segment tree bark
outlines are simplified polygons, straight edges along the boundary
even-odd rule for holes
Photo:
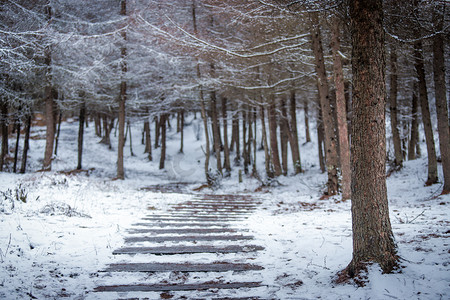
[[[265,111],[263,104],[260,107],[260,114],[262,129],[262,139],[264,147],[265,161],[265,166],[266,174],[268,178],[273,178],[274,174],[270,166],[270,160],[271,162],[269,151],[269,147],[267,139],[267,133],[265,121],[265,115],[264,111]]]
[[[352,277],[356,275],[370,263],[378,263],[383,271],[389,273],[398,266],[398,257],[390,222],[388,204],[385,173],[386,151],[385,105],[386,105],[384,34],[383,23],[383,11],[382,0],[356,0],[350,2],[350,25],[352,36],[352,69],[354,86],[352,108],[353,113],[352,124],[351,156],[352,172],[352,217],[353,239],[353,258],[346,270],[347,275]]]
[[[217,168],[217,169],[221,175],[222,173],[221,150],[220,143],[221,145],[220,138],[220,131],[218,118],[217,107],[216,92],[212,91],[210,94],[211,115],[212,121],[212,129],[213,133],[214,151],[216,156]]]
[[[130,146],[130,155],[133,156],[134,156],[134,154],[132,144],[132,134],[130,121],[128,119],[127,124],[127,130],[129,134]]]
[[[166,150],[166,138],[167,124],[166,120],[168,116],[167,114],[162,114],[160,117],[161,140],[161,149],[160,160],[159,169],[163,169],[165,168]]]
[[[278,144],[277,132],[276,109],[274,99],[272,99],[272,103],[269,105],[268,109],[269,131],[270,144],[271,156],[271,160],[273,165],[274,171],[274,176],[278,177],[282,174],[282,170],[280,161],[279,157]]]
[[[180,116],[180,122],[179,126],[180,138],[180,148],[179,153],[183,153],[184,151],[184,118],[185,120],[184,114],[185,116],[184,110],[182,110],[179,112]]]
[[[309,119],[309,115],[308,102],[305,97],[305,99],[303,101],[304,114],[305,132],[306,143],[312,142],[311,141],[310,132]]]
[[[8,144],[8,120],[9,122],[8,113],[8,105],[6,101],[5,100],[1,102],[1,111],[0,120],[1,124],[2,140],[2,145],[0,159],[0,171],[3,171],[3,169],[8,152],[9,145]]]
[[[431,185],[438,182],[437,160],[434,137],[433,132],[430,114],[428,98],[428,94],[426,82],[425,71],[422,52],[423,50],[422,41],[418,40],[414,44],[415,68],[417,73],[418,78],[419,90],[419,99],[421,108],[422,118],[427,148],[428,170],[426,185]]]
[[[346,200],[351,198],[351,179],[350,156],[350,149],[348,136],[347,115],[345,93],[345,88],[343,70],[342,61],[340,53],[340,21],[336,16],[333,18],[332,31],[332,41],[333,63],[334,79],[336,91],[336,106],[338,134],[339,140],[340,163],[342,179],[342,200]]]
[[[397,65],[397,51],[394,44],[391,46],[390,61],[390,93],[389,93],[391,129],[393,141],[394,149],[394,169],[398,170],[402,167],[403,161],[401,142],[399,130],[397,107],[398,86]]]
[[[291,137],[290,140],[292,156],[294,171],[295,174],[301,173],[302,169],[300,157],[300,150],[298,136],[296,109],[296,99],[295,90],[292,90],[290,96],[290,127],[288,131]]]
[[[15,146],[14,157],[13,172],[16,173],[17,169],[18,156],[18,152],[20,139],[20,131],[21,125],[20,127],[20,122],[19,118],[16,118],[15,126],[16,132],[16,141]]]
[[[224,169],[226,170],[227,176],[230,174],[231,170],[230,155],[230,151],[228,141],[228,122],[227,117],[228,119],[227,112],[227,98],[223,97],[222,100],[222,116],[223,120],[224,150]]]
[[[445,10],[444,4],[438,3],[433,14],[433,19],[436,31],[436,33],[433,38],[433,68],[436,104],[436,109],[438,125],[439,142],[442,162],[442,167],[444,178],[444,182],[442,194],[446,194],[450,193],[450,140],[448,107],[446,95],[445,69],[444,52],[444,36],[442,32],[444,23],[444,16],[443,14]]]
[[[95,134],[99,137],[103,136],[101,134],[101,120],[99,114],[100,113],[95,113],[94,117],[95,129]]]
[[[410,139],[408,147],[408,160],[413,160],[417,158],[419,156],[417,152],[417,147],[419,147],[419,142],[418,144],[419,139],[418,116],[418,104],[417,89],[417,85],[415,82],[412,95],[412,99],[411,118],[412,116],[411,124]]]
[[[234,137],[235,147],[235,151],[236,153],[234,162],[235,166],[239,166],[240,164],[241,159],[240,146],[240,128],[239,122],[240,124],[239,114],[240,113],[236,112],[233,117]]]
[[[149,161],[152,161],[152,147],[151,138],[150,127],[150,123],[148,119],[147,118],[144,122],[144,132],[145,148],[144,153],[147,153]]]
[[[26,170],[27,158],[29,148],[29,144],[31,125],[31,115],[32,114],[28,115],[26,120],[25,129],[24,146],[22,154],[22,161],[21,166],[20,173],[24,174]]]
[[[119,104],[118,119],[118,129],[119,133],[118,138],[118,147],[117,170],[117,179],[125,179],[124,162],[124,156],[125,134],[125,123],[126,107],[125,103],[127,99],[127,81],[126,83],[125,78],[127,71],[127,64],[125,60],[127,55],[127,49],[125,45],[127,39],[127,35],[125,30],[121,30],[121,36],[124,44],[121,48],[121,57],[122,61],[121,64],[122,80],[120,86]],[[127,4],[126,0],[121,0],[121,9],[120,13],[123,17],[127,15]]]
[[[283,175],[287,176],[288,172],[288,141],[289,127],[287,117],[286,101],[283,97],[280,102],[280,109],[281,113],[280,124],[280,133],[281,159],[282,163]]]
[[[326,195],[335,195],[338,191],[339,186],[338,175],[338,158],[335,128],[335,123],[332,109],[329,94],[329,90],[325,66],[318,14],[319,13],[315,12],[311,14],[311,27],[312,47],[315,59],[315,67],[317,76],[320,104],[322,111],[322,115],[324,131],[324,140],[326,155],[326,165],[328,178]]]
[[[82,168],[82,159],[83,149],[84,129],[84,124],[85,120],[86,110],[85,102],[83,101],[80,106],[79,117],[79,121],[78,140],[78,159],[77,170],[81,170]]]
[[[248,148],[247,131],[248,123],[246,107],[245,106],[242,112],[242,138],[243,136],[242,143],[242,154],[244,162],[244,173],[248,175],[248,167],[249,163],[248,156]]]
[[[61,125],[62,121],[62,113],[60,109],[58,113],[57,114],[56,109],[54,109],[55,113],[55,119],[54,117],[55,123],[54,125],[56,129],[57,128],[55,136],[54,155],[57,156],[58,152],[59,141]],[[57,122],[56,121],[56,116],[58,117]]]

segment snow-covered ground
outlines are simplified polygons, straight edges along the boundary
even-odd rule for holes
[[[244,176],[244,183],[238,184],[238,167],[234,167],[231,177],[224,179],[217,190],[202,190],[206,193],[242,193],[261,198],[263,202],[257,211],[237,226],[247,229],[257,238],[251,243],[264,246],[265,250],[252,253],[224,254],[198,254],[175,256],[135,255],[134,262],[177,262],[188,261],[200,263],[219,261],[245,262],[265,266],[263,271],[213,273],[109,274],[100,271],[108,264],[125,261],[127,257],[114,257],[112,251],[123,246],[123,239],[131,225],[151,211],[159,214],[168,209],[168,205],[190,199],[195,195],[171,193],[165,194],[141,189],[147,186],[172,182],[188,182],[187,189],[191,191],[203,182],[203,138],[195,139],[199,121],[188,117],[189,125],[186,129],[184,154],[178,154],[180,136],[173,130],[169,133],[167,166],[163,171],[158,169],[159,150],[154,151],[155,162],[147,162],[140,140],[142,124],[135,124],[133,137],[134,157],[129,156],[129,147],[125,151],[126,181],[114,180],[116,163],[115,141],[112,150],[99,143],[92,125],[87,128],[82,167],[91,171],[72,174],[59,172],[73,170],[76,165],[76,146],[77,122],[63,122],[58,154],[53,163],[53,172],[38,172],[43,155],[44,141],[39,138],[31,141],[29,173],[22,175],[0,172],[0,299],[109,299],[138,297],[159,298],[161,293],[135,293],[121,294],[93,293],[94,287],[105,284],[178,282],[187,283],[211,281],[260,281],[267,286],[251,289],[172,293],[176,298],[254,297],[280,299],[450,299],[450,236],[449,215],[450,195],[439,196],[441,185],[425,187],[426,171],[426,158],[405,162],[403,170],[388,177],[388,188],[392,225],[403,267],[399,273],[385,275],[374,265],[369,272],[367,284],[363,287],[352,284],[333,284],[333,278],[351,261],[352,247],[350,201],[340,203],[338,197],[319,201],[327,177],[318,170],[315,142],[301,145],[302,164],[306,171],[301,175],[278,178],[280,185],[254,192],[260,185],[259,181]],[[33,136],[42,135],[44,128],[33,128]],[[258,156],[258,169],[263,175],[263,160]]]

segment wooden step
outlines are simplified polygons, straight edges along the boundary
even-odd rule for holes
[[[217,272],[238,271],[263,270],[263,267],[257,265],[249,264],[242,264],[222,262],[215,262],[217,263],[205,264],[196,264],[186,263],[182,264],[178,263],[130,263],[112,264],[103,271],[105,272]]]
[[[133,234],[145,233],[158,234],[200,234],[223,233],[235,233],[240,231],[242,232],[246,232],[250,231],[247,229],[225,228],[186,228],[188,229],[180,228],[167,229],[155,228],[145,228],[143,229],[134,229],[128,230],[128,233]]]
[[[147,242],[155,242],[157,243],[168,242],[191,241],[189,242],[202,241],[229,241],[248,240],[253,239],[253,236],[235,235],[201,235],[199,236],[140,236],[126,237],[125,240],[126,243]]]
[[[234,282],[230,283],[212,282],[207,283],[193,284],[150,284],[128,285],[122,285],[100,286],[94,289],[95,292],[141,292],[164,291],[189,291],[198,290],[221,289],[227,289],[250,288],[261,287],[261,282]]]
[[[204,253],[227,253],[250,252],[258,251],[264,249],[264,247],[253,245],[239,246],[241,245],[231,245],[227,246],[184,246],[164,247],[166,246],[158,247],[126,247],[120,248],[112,252],[114,255],[127,254],[144,254],[167,255],[183,254]]]

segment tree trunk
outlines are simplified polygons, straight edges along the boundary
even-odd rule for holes
[[[129,134],[130,146],[130,155],[133,156],[134,156],[132,144],[132,134],[130,121],[128,119],[127,124],[127,129]]]
[[[185,116],[184,110],[182,110],[179,112],[180,116],[180,122],[179,126],[180,138],[180,148],[179,153],[183,153],[184,149],[184,121],[185,119],[184,114]]]
[[[77,170],[81,170],[82,168],[82,160],[83,148],[84,130],[84,126],[86,111],[85,103],[84,100],[81,104],[79,114],[79,122],[78,141],[78,161]]]
[[[156,150],[159,146],[160,134],[161,130],[160,128],[161,122],[158,117],[157,115],[155,118],[155,143],[154,147]]]
[[[144,125],[145,145],[145,149],[146,150],[143,152],[148,154],[148,160],[151,161],[152,161],[152,149],[151,136],[150,127],[150,123],[148,119],[145,120]]]
[[[322,115],[325,139],[324,140],[326,155],[326,164],[328,176],[327,189],[326,195],[335,195],[338,191],[339,186],[338,181],[338,156],[334,122],[334,118],[329,95],[329,90],[325,66],[319,23],[318,13],[311,13],[311,28],[312,46],[315,58],[315,62],[318,85],[320,104],[322,111]]]
[[[287,115],[286,102],[284,98],[282,98],[280,102],[280,109],[281,113],[280,124],[280,138],[281,158],[283,173],[283,175],[287,176],[288,172],[288,143],[289,137],[288,139],[289,129]]]
[[[95,130],[95,134],[99,137],[101,137],[101,120],[99,114],[100,113],[95,113],[94,118]]]
[[[408,147],[408,160],[413,160],[417,158],[419,156],[417,152],[417,147],[419,147],[419,142],[418,144],[419,139],[418,116],[418,106],[417,87],[417,83],[414,83],[414,85],[412,97],[412,101],[411,118],[412,116],[411,125],[411,130],[410,139]]]
[[[342,61],[340,53],[340,21],[338,17],[334,17],[332,27],[332,41],[333,63],[334,77],[336,92],[336,106],[338,134],[339,139],[340,163],[342,179],[342,200],[346,200],[351,198],[351,179],[350,156],[350,149],[348,136],[347,115],[345,93],[344,77],[343,72]]]
[[[268,108],[269,131],[270,142],[271,158],[273,164],[274,172],[274,176],[278,177],[282,174],[282,170],[280,161],[279,157],[278,144],[277,132],[276,109],[275,104],[273,98],[271,103]]]
[[[55,119],[56,121],[56,116],[58,116],[58,119],[54,126],[56,127],[57,124],[57,127],[56,134],[55,138],[54,155],[57,156],[59,143],[60,132],[62,120],[62,113],[60,110],[59,113],[56,113],[56,109],[55,111]]]
[[[370,263],[378,263],[383,271],[389,273],[398,266],[398,257],[390,223],[388,205],[385,173],[386,151],[385,107],[386,103],[384,37],[382,0],[356,0],[350,2],[350,13],[352,40],[352,69],[354,90],[352,106],[353,116],[352,123],[351,156],[352,172],[352,202],[353,258],[346,270],[347,275],[352,277],[356,275]]]
[[[228,143],[228,122],[227,117],[227,98],[223,97],[222,100],[222,111],[223,125],[224,145],[224,167],[226,171],[227,175],[229,175],[231,171],[230,155],[230,151]]]
[[[17,169],[18,153],[20,138],[20,130],[21,126],[20,125],[20,121],[18,117],[16,120],[15,128],[16,130],[16,142],[15,146],[14,157],[13,172],[16,173]]]
[[[260,112],[262,131],[262,139],[264,147],[265,161],[265,166],[266,174],[268,178],[273,178],[274,176],[273,171],[271,170],[270,163],[271,159],[270,161],[269,147],[267,139],[267,133],[265,121],[265,115],[264,111],[265,111],[263,104],[260,107]]]
[[[240,129],[239,122],[240,124],[239,114],[240,113],[236,112],[233,117],[234,138],[235,146],[235,150],[236,154],[234,162],[235,166],[239,166],[240,164],[241,159],[240,146]]]
[[[437,33],[433,36],[433,67],[436,104],[436,109],[438,125],[439,142],[442,162],[442,167],[444,178],[444,184],[442,194],[446,194],[450,193],[450,140],[448,107],[446,95],[445,70],[444,51],[444,36],[442,32],[444,23],[444,4],[438,3],[433,14],[433,19],[435,27]]]
[[[300,151],[298,137],[297,121],[296,110],[297,112],[296,105],[296,99],[295,90],[292,90],[290,97],[290,128],[288,131],[291,137],[290,140],[292,156],[294,171],[295,174],[301,173],[302,169],[300,157]],[[309,128],[308,131],[309,134]]]
[[[126,112],[125,103],[127,99],[127,81],[126,83],[125,78],[127,71],[127,64],[125,60],[127,55],[127,49],[125,45],[127,39],[127,35],[125,30],[121,30],[121,36],[124,44],[121,48],[121,60],[122,58],[121,66],[122,80],[120,86],[119,104],[118,119],[118,129],[119,133],[118,140],[118,147],[117,170],[117,179],[125,179],[124,162],[124,156],[125,134],[125,118]],[[121,0],[121,9],[120,14],[125,17],[127,14],[127,4],[126,0]]]
[[[398,121],[397,106],[398,85],[397,74],[397,51],[394,45],[391,46],[390,60],[390,64],[391,68],[390,73],[390,93],[389,93],[391,128],[393,140],[394,148],[394,169],[397,170],[402,167],[403,159],[401,141],[398,127],[399,127]]]
[[[161,140],[161,149],[160,160],[159,169],[163,169],[165,168],[166,150],[166,138],[167,124],[166,120],[168,116],[167,114],[162,114],[160,117]]]
[[[46,86],[46,97],[45,101],[46,117],[46,139],[45,154],[43,164],[43,170],[46,171],[51,170],[52,155],[53,155],[55,137],[54,114],[53,112],[54,108],[54,103],[51,86]]]
[[[213,133],[214,151],[216,156],[217,168],[217,169],[221,175],[222,173],[221,150],[220,143],[221,145],[220,138],[220,131],[218,118],[217,107],[216,95],[215,91],[212,91],[210,95],[211,99],[210,100],[211,107],[212,129]]]
[[[437,162],[435,144],[431,120],[428,99],[428,94],[426,82],[425,71],[422,52],[423,50],[422,41],[419,40],[414,43],[415,68],[417,73],[418,78],[419,90],[419,99],[420,103],[425,136],[427,148],[428,170],[428,175],[426,185],[431,185],[438,182]]]
[[[244,173],[248,175],[248,167],[249,163],[248,156],[248,142],[247,135],[248,121],[246,108],[245,106],[242,112],[242,133],[243,136],[242,143],[243,141],[242,154],[244,162]]]
[[[310,132],[309,119],[308,102],[305,97],[305,99],[303,101],[304,115],[305,131],[306,143],[312,142],[311,141]]]
[[[8,106],[6,100],[5,100],[1,102],[1,111],[0,120],[1,124],[2,140],[2,145],[0,159],[0,171],[3,171],[3,167],[5,163],[6,158],[8,154],[8,120],[9,122],[8,113]]]
[[[326,160],[324,150],[324,133],[322,115],[321,109],[319,104],[319,107],[317,119],[317,123],[316,128],[317,128],[318,148],[319,167],[320,166],[321,173],[325,173],[326,170],[325,161]]]
[[[25,129],[24,146],[22,154],[22,161],[21,166],[20,173],[24,174],[26,170],[27,158],[29,148],[29,144],[31,125],[31,115],[32,114],[28,115],[26,120]]]

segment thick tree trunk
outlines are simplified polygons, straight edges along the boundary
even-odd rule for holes
[[[84,130],[84,126],[86,111],[85,103],[84,100],[81,104],[79,114],[79,122],[78,141],[78,160],[77,169],[80,170],[82,169],[82,160],[83,148]]]
[[[390,61],[390,93],[389,93],[391,129],[393,141],[394,149],[394,169],[398,170],[398,169],[402,167],[403,159],[401,143],[400,135],[399,130],[397,104],[398,87],[397,64],[397,51],[394,45],[391,46]]]
[[[27,158],[29,148],[29,144],[31,125],[31,115],[32,114],[28,115],[26,120],[25,129],[24,146],[22,154],[22,161],[21,166],[20,173],[25,173],[26,170]]]
[[[161,149],[160,160],[159,169],[163,169],[165,168],[166,150],[166,138],[167,124],[166,120],[168,116],[167,114],[163,114],[160,116],[161,138]]]
[[[127,71],[127,64],[125,60],[127,55],[127,49],[125,45],[127,39],[126,30],[121,30],[121,36],[124,44],[121,48],[121,57],[122,61],[121,64],[122,80],[120,86],[119,104],[118,117],[118,129],[119,133],[118,138],[117,178],[118,179],[125,179],[124,162],[124,156],[125,134],[125,127],[126,105],[125,105],[127,98],[127,81],[126,83],[125,78]],[[121,9],[120,13],[123,17],[127,15],[127,4],[126,0],[121,0]]]
[[[283,97],[280,102],[280,109],[281,113],[280,124],[280,133],[281,159],[282,163],[283,175],[287,176],[288,172],[288,142],[289,127],[287,117],[286,101]]]
[[[348,275],[353,277],[369,263],[378,263],[383,271],[389,273],[398,266],[398,257],[390,222],[388,204],[385,173],[386,151],[385,105],[386,105],[384,36],[383,23],[383,9],[381,0],[356,0],[350,2],[351,31],[352,35],[352,70],[354,86],[352,108],[353,113],[352,124],[351,156],[352,172],[352,217],[353,239],[353,258],[346,270]]]
[[[222,100],[222,116],[223,120],[224,150],[224,166],[223,166],[226,171],[227,175],[229,175],[231,171],[230,155],[230,151],[228,141],[228,122],[227,117],[228,119],[227,112],[227,98],[223,97]]]
[[[270,142],[271,158],[274,170],[274,176],[279,176],[282,174],[282,170],[279,155],[278,146],[277,127],[276,108],[273,98],[271,103],[268,108],[269,131]]]
[[[16,120],[15,128],[16,132],[16,141],[15,145],[14,158],[13,171],[15,174],[17,170],[18,154],[20,138],[20,130],[21,126],[20,125],[20,121],[18,117]]]
[[[296,105],[296,99],[295,90],[292,90],[290,97],[290,127],[288,131],[290,137],[290,141],[292,156],[294,171],[295,174],[301,173],[302,169],[300,157],[300,151],[298,137],[297,121],[296,110],[297,112]]]
[[[309,119],[309,115],[308,102],[305,97],[305,99],[303,101],[304,115],[305,131],[306,143],[312,142],[311,141],[310,132]]]
[[[8,119],[9,121],[8,114],[8,106],[6,101],[2,101],[1,104],[1,111],[0,120],[1,124],[2,140],[2,145],[0,157],[0,171],[3,171],[3,169],[8,152],[9,147],[8,142]]]
[[[442,32],[444,24],[444,5],[439,3],[435,8],[433,15],[434,24],[437,31],[433,38],[433,67],[436,104],[436,109],[438,125],[439,142],[442,162],[442,167],[444,178],[444,184],[442,194],[446,194],[450,193],[450,140],[448,107],[446,95],[445,69],[444,52],[444,36]]]
[[[342,179],[342,199],[346,200],[351,198],[351,179],[350,156],[350,149],[348,136],[347,115],[345,93],[345,88],[343,70],[342,61],[340,53],[340,20],[336,17],[334,17],[332,27],[332,41],[333,63],[334,78],[336,91],[336,106],[338,134],[339,140],[340,163]]]
[[[433,132],[430,114],[426,81],[422,50],[423,49],[422,42],[420,40],[414,43],[415,68],[417,73],[418,78],[419,90],[419,99],[420,103],[425,136],[427,148],[428,170],[428,175],[426,185],[431,185],[438,182],[437,160],[434,137]]]
[[[408,160],[413,160],[420,156],[418,152],[417,154],[417,150],[419,146],[419,138],[418,115],[418,104],[417,89],[417,84],[415,83],[414,85],[412,97],[412,101],[411,118],[412,116],[411,125],[410,138],[408,148]]]
[[[329,90],[325,66],[318,14],[319,13],[311,13],[311,28],[312,46],[315,58],[315,62],[318,85],[320,104],[322,111],[322,115],[325,139],[324,140],[326,155],[326,166],[328,175],[327,190],[326,195],[335,195],[338,191],[339,186],[338,175],[338,161],[337,144],[335,130],[335,123],[329,95]]]
[[[265,160],[265,166],[266,174],[268,178],[273,178],[274,174],[270,166],[271,166],[270,162],[271,162],[269,151],[269,147],[267,139],[267,133],[265,119],[265,115],[264,111],[265,111],[263,104],[260,107],[260,113],[262,132],[262,139],[264,148]]]

